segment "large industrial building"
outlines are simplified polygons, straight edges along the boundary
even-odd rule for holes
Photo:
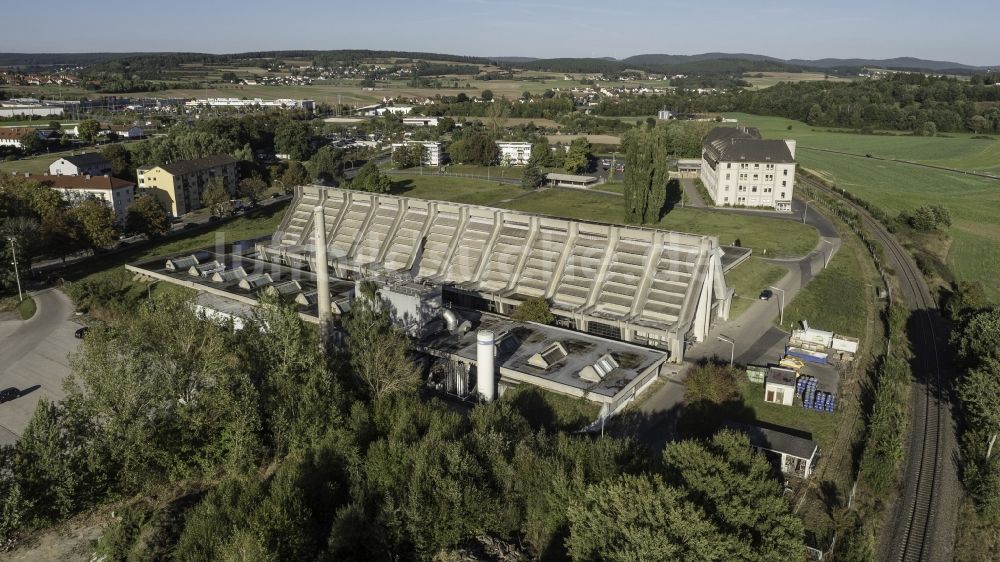
[[[685,340],[703,340],[716,318],[727,319],[732,292],[725,284],[721,261],[723,251],[714,237],[642,228],[575,221],[501,209],[312,186],[301,188],[271,244],[259,247],[260,258],[294,266],[314,266],[313,211],[319,205],[325,210],[329,261],[328,266],[336,277],[346,279],[385,274],[410,276],[413,280],[445,287],[446,301],[465,308],[508,314],[530,296],[548,300],[560,326],[605,337],[667,349],[674,361],[682,360]]]
[[[703,148],[700,178],[716,206],[764,207],[790,212],[794,186],[796,144],[794,140],[762,139],[757,129],[742,127],[716,127],[709,132],[703,142]]]
[[[488,207],[377,194],[318,186],[300,187],[282,223],[271,238],[220,253],[185,254],[128,266],[138,274],[200,290],[199,310],[214,316],[238,316],[241,307],[254,306],[260,291],[277,292],[300,304],[303,317],[314,322],[325,307],[321,293],[328,282],[329,310],[334,315],[349,311],[361,281],[374,281],[380,298],[429,362],[428,386],[463,398],[486,397],[518,384],[529,384],[599,403],[604,417],[620,410],[659,377],[665,363],[682,361],[686,343],[705,339],[714,321],[727,318],[733,293],[723,279],[723,251],[714,237],[634,227],[575,221]],[[508,316],[529,297],[544,297],[557,321],[552,326],[511,320]]]

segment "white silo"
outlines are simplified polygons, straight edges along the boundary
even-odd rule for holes
[[[496,392],[495,369],[495,349],[494,332],[484,330],[477,333],[477,390],[484,400],[488,402],[492,401],[495,397]]]

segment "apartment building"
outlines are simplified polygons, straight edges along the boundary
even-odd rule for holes
[[[36,176],[28,174],[29,179],[37,182],[58,192],[63,198],[72,203],[84,199],[95,199],[106,202],[113,210],[119,223],[124,223],[127,209],[135,199],[135,184],[130,181],[105,175],[53,175],[47,174]]]
[[[157,166],[137,169],[138,185],[139,190],[147,190],[156,196],[173,216],[179,216],[203,207],[202,197],[211,178],[220,177],[229,194],[235,194],[238,180],[237,160],[227,155],[219,154],[198,159],[177,161]]]
[[[52,162],[49,166],[49,174],[54,176],[63,175],[69,176],[84,175],[101,176],[112,173],[112,165],[110,161],[99,153],[83,153],[62,157]]]
[[[496,143],[500,152],[500,164],[510,166],[522,166],[527,164],[530,159],[532,145],[528,142],[519,142],[497,141]]]
[[[763,140],[756,128],[730,127],[718,127],[711,130],[704,140],[700,177],[714,204],[720,206],[764,207],[787,212],[791,211],[796,164],[795,159],[795,140]]]
[[[422,164],[426,166],[440,166],[443,162],[442,157],[443,143],[438,141],[416,141],[408,140],[401,143],[393,143],[391,146],[393,153],[397,149],[406,146],[410,146],[416,144],[422,145],[424,149]]]

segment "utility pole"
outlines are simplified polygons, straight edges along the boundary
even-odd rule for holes
[[[23,301],[23,297],[18,268],[17,263],[16,250],[14,242],[14,237],[8,237],[11,246],[12,252],[12,263],[14,267],[15,274],[18,291],[19,298],[19,302]]]

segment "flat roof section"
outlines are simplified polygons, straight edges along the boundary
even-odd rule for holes
[[[473,364],[477,361],[477,331],[488,330],[494,332],[497,349],[496,361],[502,377],[566,393],[582,396],[589,393],[604,398],[603,402],[609,402],[620,393],[666,360],[669,355],[664,352],[557,327],[527,322],[517,322],[497,315],[461,310],[462,319],[470,322],[471,329],[463,333],[440,332],[421,339],[417,345],[433,354]],[[596,383],[581,378],[580,372],[597,364],[606,355],[611,355],[618,365]],[[539,362],[530,360],[537,354],[544,355],[557,343],[565,349],[566,355],[556,360],[546,369],[536,366]]]

